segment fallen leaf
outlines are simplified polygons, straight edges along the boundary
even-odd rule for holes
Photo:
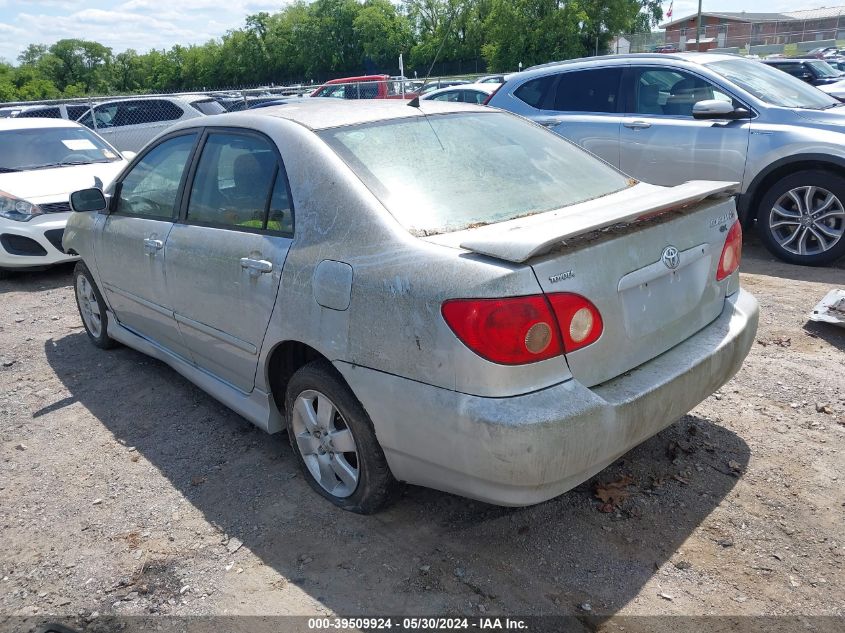
[[[597,484],[595,488],[595,497],[602,501],[603,505],[598,509],[603,512],[611,512],[615,506],[617,506],[627,499],[633,493],[626,488],[634,482],[633,477],[626,475],[616,481]],[[607,510],[605,506],[611,506]]]

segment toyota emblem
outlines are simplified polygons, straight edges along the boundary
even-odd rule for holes
[[[662,261],[668,269],[673,270],[678,268],[680,263],[680,254],[677,248],[670,245],[665,248],[662,253],[661,258]]]

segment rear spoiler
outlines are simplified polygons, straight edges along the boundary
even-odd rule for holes
[[[644,184],[639,184],[620,192],[558,210],[509,221],[461,231],[459,246],[467,250],[520,264],[561,244],[567,240],[615,225],[632,223],[686,207],[708,198],[733,194],[738,190],[738,183],[718,181],[691,181],[674,187],[660,187]]]

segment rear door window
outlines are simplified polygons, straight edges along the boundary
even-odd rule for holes
[[[616,113],[619,109],[619,97],[622,68],[605,68],[561,73],[555,89],[555,95],[554,110],[567,112]]]
[[[263,230],[268,228],[268,207],[277,170],[277,158],[268,140],[257,136],[227,133],[211,133],[203,148],[191,189],[187,213],[188,222],[227,228],[232,227]],[[280,222],[284,209],[284,201],[277,201],[282,208],[274,217],[274,222]]]

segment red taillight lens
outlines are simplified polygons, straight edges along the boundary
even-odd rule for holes
[[[716,276],[717,281],[721,281],[737,270],[740,264],[742,245],[742,231],[740,222],[736,221],[732,226],[727,235],[723,250],[720,258]]]
[[[525,364],[551,358],[562,353],[559,334],[555,319],[544,296],[537,295],[502,299],[459,299],[446,301],[441,308],[444,319],[461,341],[477,354],[493,362],[509,365]]]
[[[444,319],[460,340],[475,353],[493,362],[509,365],[525,364],[546,359],[584,347],[594,342],[601,336],[603,325],[600,313],[592,303],[580,295],[568,293],[558,293],[545,296],[539,295],[498,299],[457,299],[444,302],[441,309]]]
[[[500,84],[483,100],[482,105],[488,105],[489,102],[498,91],[504,84]]]
[[[587,299],[579,295],[571,293],[557,293],[548,295],[548,297],[561,330],[565,352],[571,352],[589,345],[597,340],[601,336],[603,329],[603,323],[601,315],[596,307]]]

